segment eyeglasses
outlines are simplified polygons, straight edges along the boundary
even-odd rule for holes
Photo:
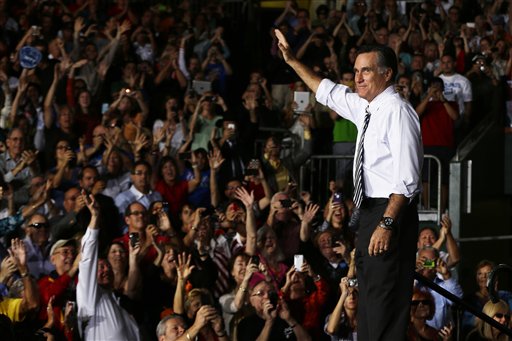
[[[226,190],[235,190],[239,188],[241,188],[241,186],[228,186],[227,185]]]
[[[140,171],[140,170],[138,171],[134,171],[133,173],[134,175],[141,176],[141,175],[144,176],[149,175],[149,172],[144,171]]]
[[[425,299],[421,300],[413,300],[411,301],[411,305],[416,306],[417,306],[421,303],[423,305],[429,305],[431,304],[431,300],[429,299]]]
[[[510,320],[510,315],[508,314],[497,313],[493,316],[499,319],[502,319],[503,317],[507,320]]]
[[[41,228],[48,228],[49,226],[49,224],[47,223],[33,223],[28,225],[28,226],[31,227],[38,229]]]
[[[57,146],[56,149],[63,150],[71,150],[71,147],[69,146],[59,145],[61,146]]]
[[[70,249],[63,249],[61,250],[56,251],[52,254],[60,254],[64,256],[73,255],[75,254],[74,250]]]
[[[256,296],[262,297],[266,295],[268,296],[269,292],[267,291],[258,290],[258,291],[252,294],[251,293],[251,297]]]
[[[132,211],[127,215],[144,215],[147,213],[144,211]]]

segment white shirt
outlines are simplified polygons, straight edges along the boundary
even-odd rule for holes
[[[76,292],[77,296],[78,316],[78,322],[82,339],[86,341],[102,341],[107,340],[118,341],[123,340],[136,341],[140,340],[139,331],[136,323],[132,316],[125,310],[120,305],[117,299],[111,290],[104,289],[98,285],[97,281],[98,259],[98,240],[99,230],[88,228],[82,240],[82,256],[79,266],[78,282]]]
[[[443,80],[445,89],[443,94],[448,101],[456,101],[459,107],[459,112],[461,116],[464,114],[464,102],[472,102],[472,87],[470,81],[465,77],[457,73],[452,74],[454,75],[447,76],[442,74],[438,76]]]
[[[317,101],[327,106],[355,124],[358,129],[356,148],[358,147],[364,122],[366,106],[372,114],[365,134],[364,147],[363,174],[365,196],[373,198],[387,198],[392,194],[402,194],[408,198],[412,198],[421,191],[420,178],[423,160],[423,151],[419,119],[417,114],[408,102],[404,100],[395,92],[394,87],[390,86],[370,102],[362,98],[358,94],[350,92],[349,88],[341,84],[337,84],[325,78],[320,84],[316,94]],[[354,174],[356,170],[354,166]]]

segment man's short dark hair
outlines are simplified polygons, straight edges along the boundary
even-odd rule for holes
[[[85,172],[88,169],[93,170],[98,175],[99,173],[96,167],[95,167],[91,165],[84,165],[80,170],[78,177],[79,180],[82,180]]]
[[[392,75],[391,80],[395,80],[394,79],[398,73],[398,68],[397,57],[393,49],[388,46],[372,45],[364,45],[359,48],[357,52],[357,56],[364,53],[369,53],[373,52],[377,53],[378,58],[377,59],[377,63],[378,67],[390,68],[392,71]]]
[[[140,165],[145,165],[148,170],[150,174],[152,172],[152,168],[150,164],[146,161],[144,160],[140,160],[136,162],[135,162],[132,168],[131,173],[132,174],[136,173],[135,172],[135,169]]]

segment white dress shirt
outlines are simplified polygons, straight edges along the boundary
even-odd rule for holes
[[[136,323],[132,316],[124,309],[120,305],[118,300],[111,290],[104,289],[98,285],[97,281],[98,259],[98,240],[99,230],[88,228],[82,240],[82,244],[81,259],[79,265],[79,271],[77,289],[78,322],[82,339],[86,341],[104,341],[108,340],[117,341],[125,340],[130,341],[136,341],[140,340],[139,331]]]
[[[395,92],[394,87],[390,86],[373,99],[370,103],[355,93],[351,93],[348,87],[325,79],[320,84],[316,94],[317,101],[327,106],[345,118],[353,122],[358,127],[358,134],[356,143],[357,147],[361,138],[361,132],[364,124],[365,110],[368,106],[371,115],[368,127],[365,134],[364,145],[363,176],[365,197],[376,198],[387,198],[392,194],[401,194],[411,199],[421,191],[420,177],[422,168],[423,152],[419,119],[417,114],[408,102],[404,100]]]

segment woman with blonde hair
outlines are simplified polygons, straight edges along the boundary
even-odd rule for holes
[[[511,338],[500,331],[489,324],[480,319],[476,319],[476,327],[467,335],[466,341],[490,340],[507,341]],[[510,310],[508,305],[504,300],[500,300],[494,304],[492,301],[488,301],[483,307],[482,312],[510,329]]]

